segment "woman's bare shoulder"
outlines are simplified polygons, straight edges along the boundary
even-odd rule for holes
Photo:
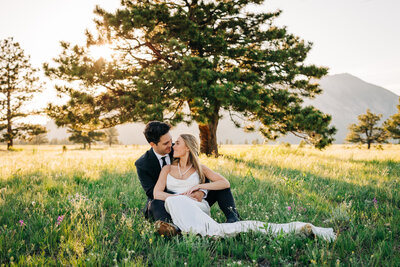
[[[202,164],[200,164],[201,169],[204,171],[210,170],[206,165]]]

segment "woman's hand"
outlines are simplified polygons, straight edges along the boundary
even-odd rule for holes
[[[182,194],[182,195],[186,195],[188,196],[192,194],[194,192],[199,190],[200,188],[201,190],[201,184],[197,184],[199,185],[196,185],[191,188],[187,191]]]

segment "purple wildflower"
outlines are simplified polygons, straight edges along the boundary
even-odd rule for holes
[[[292,207],[291,209],[291,206],[287,206],[288,211],[291,211]]]
[[[22,226],[26,225],[23,220],[19,220],[20,226]]]
[[[375,209],[376,208],[377,210],[378,207],[378,203],[377,205],[378,202],[376,198],[374,197],[373,201]]]
[[[60,225],[64,218],[64,215],[60,216],[59,216],[57,220],[57,225]]]

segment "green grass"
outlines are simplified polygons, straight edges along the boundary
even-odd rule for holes
[[[297,265],[400,266],[400,145],[386,145],[383,150],[373,149],[369,151],[352,146],[333,146],[323,151],[307,148],[266,145],[249,146],[221,146],[220,152],[224,155],[218,159],[202,157],[202,162],[229,179],[238,209],[243,219],[262,220],[268,222],[283,223],[293,221],[306,221],[324,227],[333,227],[338,236],[334,243],[328,243],[320,239],[305,238],[291,234],[275,236],[256,233],[244,233],[235,237],[222,239],[206,238],[186,234],[171,239],[156,234],[153,224],[144,219],[141,211],[146,199],[137,177],[134,162],[148,148],[144,146],[119,146],[111,148],[98,147],[91,151],[74,150],[72,146],[63,154],[61,146],[19,147],[23,150],[7,152],[4,147],[0,151],[0,265],[57,265],[182,266]],[[212,209],[212,216],[222,223],[225,218],[216,204]]]

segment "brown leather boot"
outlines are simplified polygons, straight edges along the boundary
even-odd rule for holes
[[[160,221],[156,221],[155,224],[157,230],[160,235],[169,236],[169,237],[174,236],[180,234],[180,231],[178,227],[171,223],[166,222],[162,221],[158,220]]]

